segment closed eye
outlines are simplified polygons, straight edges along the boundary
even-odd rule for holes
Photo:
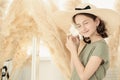
[[[80,28],[82,26],[80,24],[76,24],[76,28]]]
[[[84,22],[84,24],[88,24],[90,22]]]
[[[76,26],[76,28],[80,28],[82,26],[78,25],[80,26]]]

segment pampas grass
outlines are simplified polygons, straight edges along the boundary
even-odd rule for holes
[[[7,14],[3,16],[3,21],[1,25],[0,38],[1,39],[0,42],[1,42],[0,47],[0,56],[2,56],[1,60],[0,58],[0,63],[4,63],[7,60],[12,58],[13,62],[13,68],[10,78],[12,80],[12,76],[14,76],[16,70],[19,70],[28,62],[28,58],[30,62],[31,60],[31,59],[27,54],[28,47],[31,46],[32,42],[32,37],[35,36],[39,36],[42,41],[43,39],[43,41],[49,49],[50,49],[52,58],[57,66],[58,66],[65,76],[67,80],[71,79],[70,78],[71,73],[70,66],[70,55],[68,51],[65,46],[66,38],[66,33],[64,29],[65,28],[60,28],[52,19],[52,13],[60,9],[55,5],[56,4],[52,2],[48,2],[48,4],[45,3],[41,0],[13,0],[13,1],[9,9]],[[76,2],[75,0],[69,0],[65,3],[68,3],[69,2],[70,4],[67,4],[67,7],[75,6],[77,4],[72,4],[71,5],[71,1]],[[68,26],[63,26],[66,27]],[[49,6],[51,7],[48,7]]]
[[[27,12],[27,8],[26,8],[24,3],[25,3],[24,1],[20,0],[14,0],[6,16],[3,17],[3,23],[1,24],[2,26],[1,25],[1,30],[0,34],[2,38],[1,42],[2,42],[0,46],[1,47],[0,54],[3,57],[0,60],[0,62],[5,62],[7,60],[12,58],[13,62],[13,66],[14,66],[12,71],[12,75],[14,75],[16,70],[21,68],[24,64],[27,59],[28,55],[27,57],[27,51],[29,46],[31,46],[32,37],[33,35],[37,35],[38,33],[38,29],[35,22],[34,21],[31,15]],[[11,76],[10,78],[12,79]]]

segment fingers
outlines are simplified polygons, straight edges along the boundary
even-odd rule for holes
[[[68,35],[67,36],[67,41],[72,39],[72,35],[70,34]]]
[[[76,37],[71,37],[73,42],[76,42]]]
[[[77,37],[70,35],[68,35],[67,38],[67,42],[65,43],[71,43],[72,42],[76,44],[79,44],[80,41],[79,36],[75,36]]]
[[[67,34],[67,38],[71,37],[73,35],[71,34]]]
[[[76,38],[77,43],[78,42],[80,41],[79,36],[76,37]]]

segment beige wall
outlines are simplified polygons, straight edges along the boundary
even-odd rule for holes
[[[62,74],[58,68],[53,64],[55,63],[53,63],[49,60],[41,60],[40,63],[40,80],[65,80]]]
[[[65,80],[65,79],[61,72],[60,71],[55,65],[49,58],[42,58],[40,61],[40,68],[39,73],[40,71],[40,77],[39,75],[40,80]],[[28,64],[21,69],[23,70],[17,71],[16,71],[15,75],[16,74],[13,80],[30,80],[31,78],[31,66],[32,65]],[[106,78],[103,80],[120,80],[119,78],[119,74],[120,72],[118,72],[119,68],[109,68],[109,70],[107,72]],[[9,66],[9,69],[11,69],[10,65],[12,64],[7,65]]]
[[[52,60],[47,59],[43,60],[40,60],[40,77],[39,75],[40,80],[65,80],[64,77],[60,71],[54,64],[54,63],[50,61]],[[19,71],[20,74],[18,78],[18,80],[30,80],[31,78],[31,65],[27,64],[29,65],[24,66],[24,67],[20,73]]]

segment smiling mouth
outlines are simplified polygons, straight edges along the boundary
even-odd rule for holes
[[[90,31],[86,31],[84,32],[82,33],[84,34],[88,32]]]

